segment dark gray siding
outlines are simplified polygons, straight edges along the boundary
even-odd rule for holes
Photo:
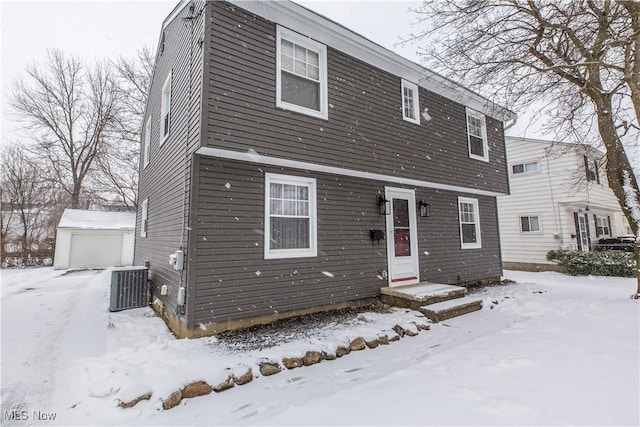
[[[189,327],[202,323],[228,320],[377,296],[380,288],[387,286],[387,282],[377,277],[380,271],[387,269],[386,241],[373,245],[369,237],[369,229],[385,229],[385,216],[379,215],[376,200],[378,194],[384,194],[384,182],[307,172],[205,157],[200,157],[198,174],[199,198],[196,208],[197,220],[192,224],[195,236],[193,257],[195,261],[194,315]],[[482,249],[460,250],[456,193],[417,188],[415,198],[428,200],[432,205],[432,217],[418,219],[418,227],[421,279],[447,283],[499,276],[501,272],[494,197],[479,197],[483,245]],[[317,178],[318,256],[310,258],[264,260],[264,172]],[[330,272],[334,277],[328,277],[322,272]]]
[[[205,145],[243,151],[252,149],[259,153],[284,158],[306,161],[358,170],[501,192],[508,191],[502,122],[487,117],[487,127],[490,151],[490,163],[469,159],[464,106],[420,88],[420,112],[427,108],[432,120],[416,125],[403,120],[401,110],[401,79],[346,55],[328,45],[329,117],[328,121],[278,109],[275,105],[275,25],[234,6],[217,2],[211,6],[215,29],[209,33],[211,41],[206,132]]]
[[[140,238],[140,208],[137,215],[135,254],[135,263],[140,265],[148,260],[150,264],[150,278],[154,284],[153,293],[164,302],[168,312],[175,312],[177,291],[186,274],[179,275],[168,263],[169,255],[180,248],[183,230],[184,217],[188,212],[191,166],[191,154],[197,147],[200,140],[202,101],[203,48],[198,42],[204,35],[204,14],[190,23],[182,19],[188,16],[197,14],[205,5],[204,1],[196,2],[192,13],[187,6],[165,27],[165,51],[157,56],[145,117],[152,117],[150,161],[146,169],[141,164],[139,186],[139,201],[149,198],[148,213],[148,230],[146,238]],[[160,124],[161,94],[162,86],[170,72],[172,72],[170,131],[169,137],[160,146],[161,128]],[[163,284],[169,286],[169,295],[163,298],[158,291]],[[187,246],[187,237],[185,233],[183,247]]]

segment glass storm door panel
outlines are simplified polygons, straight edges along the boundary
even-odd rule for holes
[[[589,242],[588,227],[587,216],[580,214],[577,215],[578,223],[578,227],[579,251],[589,251]]]
[[[394,242],[394,257],[402,257],[411,256],[411,240],[410,231],[411,229],[408,209],[409,200],[396,198],[392,200],[392,206]]]
[[[387,248],[389,268],[389,278],[390,286],[397,286],[415,283],[419,282],[418,271],[416,208],[414,190],[387,188],[385,198],[391,202],[391,213],[387,217]]]

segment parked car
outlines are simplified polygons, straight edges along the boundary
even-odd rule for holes
[[[597,245],[594,245],[595,250],[618,250],[628,252],[634,252],[634,236],[630,235],[626,235],[613,238],[606,238],[598,240]]]

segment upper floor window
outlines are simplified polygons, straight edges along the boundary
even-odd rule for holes
[[[594,181],[598,184],[600,184],[600,180],[598,167],[597,160],[590,162],[588,156],[583,156],[585,166],[586,176],[587,181]]]
[[[521,232],[540,232],[540,221],[539,216],[521,216],[520,219]]]
[[[486,130],[485,117],[484,115],[476,111],[467,108],[466,111],[467,125],[468,143],[469,157],[485,161],[489,161],[488,154],[488,147]]]
[[[276,66],[277,70],[276,83],[276,106],[285,109],[324,119],[328,119],[327,82],[327,51],[326,46],[282,27],[277,26],[277,52]]]
[[[519,174],[535,172],[539,172],[539,166],[537,161],[533,161],[535,162],[531,162],[516,164],[512,165],[512,171],[514,175]]]
[[[146,168],[149,163],[149,159],[150,155],[149,150],[150,150],[151,130],[151,117],[149,117],[146,122],[144,134],[143,161],[143,167]]]
[[[419,107],[418,86],[408,81],[402,80],[401,84],[402,90],[403,118],[404,120],[409,121],[413,123],[420,124],[419,113]]]
[[[317,255],[316,179],[267,173],[265,173],[265,259],[278,258],[313,257]]]
[[[461,242],[461,248],[464,249],[481,248],[481,242],[480,225],[478,201],[477,199],[471,198],[459,197],[458,199],[460,232]]]
[[[160,144],[162,144],[169,134],[170,128],[170,121],[171,99],[171,88],[172,74],[170,73],[165,81],[162,88],[161,109],[161,129],[162,131],[160,140]]]
[[[148,217],[148,199],[146,199],[142,202],[141,215],[141,223],[140,236],[143,237],[147,237]]]

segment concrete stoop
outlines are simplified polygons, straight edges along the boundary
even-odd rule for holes
[[[466,297],[467,289],[459,286],[428,283],[420,283],[418,284],[390,288],[392,287],[381,288],[381,298],[384,303],[394,306],[418,310],[431,320],[437,322],[482,309],[482,301]]]
[[[466,297],[457,299],[450,300],[421,307],[419,309],[426,317],[435,322],[437,322],[466,314],[475,311],[481,310],[482,306],[482,300]]]

